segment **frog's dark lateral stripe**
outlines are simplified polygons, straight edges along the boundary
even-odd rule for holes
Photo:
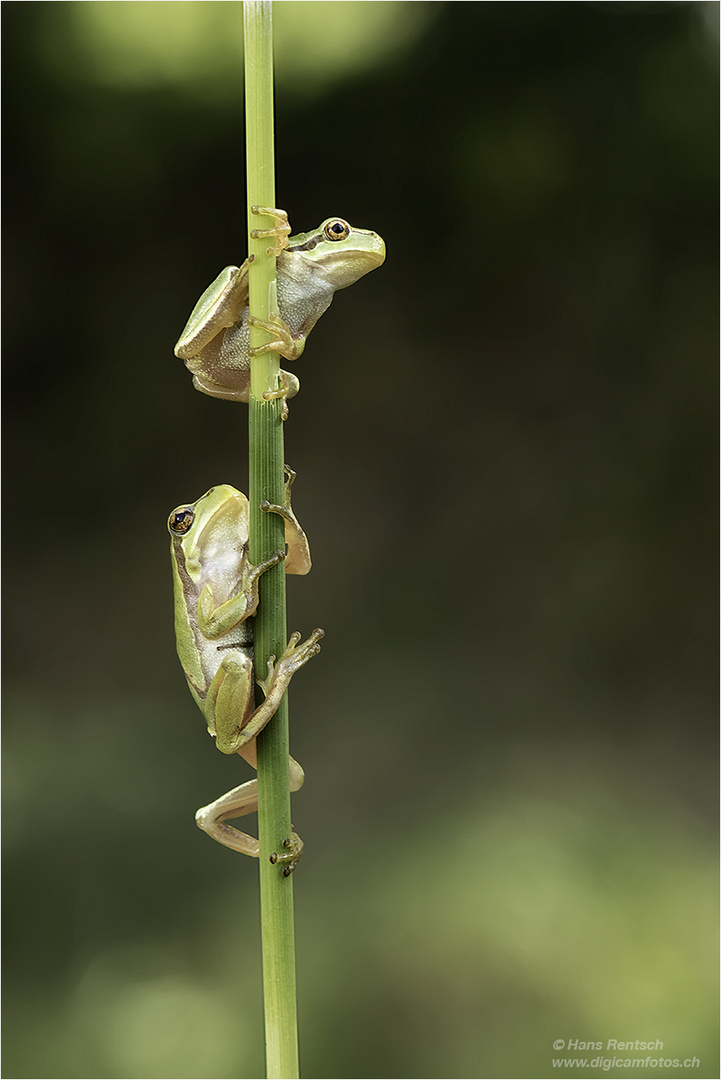
[[[311,251],[317,246],[319,239],[317,235],[303,244],[289,246],[287,250],[290,252]]]
[[[186,673],[186,679],[199,699],[204,702],[207,695],[207,688],[198,686],[190,676]]]
[[[186,564],[186,560],[181,538],[171,534],[171,539],[175,556],[175,561],[181,583],[184,587],[184,595],[188,595],[189,591],[195,587],[187,571]]]
[[[239,649],[251,653],[253,649],[253,643],[245,641],[247,642],[227,643],[216,647],[216,651],[222,651],[228,649]]]
[[[190,595],[195,586],[187,571],[185,554],[180,537],[172,536],[171,540],[175,557],[175,567],[185,596]],[[184,667],[184,674],[189,685],[200,700],[204,702],[207,695],[207,687],[197,684]],[[196,640],[199,632],[195,618],[195,613],[186,605],[187,617]]]

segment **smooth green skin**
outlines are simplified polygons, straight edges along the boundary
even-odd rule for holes
[[[300,634],[294,633],[280,659],[269,658],[267,679],[254,678],[252,632],[249,621],[258,608],[258,580],[265,571],[285,558],[286,573],[305,574],[312,568],[308,540],[291,508],[290,491],[295,475],[288,467],[284,506],[261,503],[262,511],[276,513],[284,517],[287,554],[281,551],[254,567],[248,559],[249,503],[245,495],[227,484],[213,487],[195,503],[177,507],[168,518],[174,586],[176,648],[191,692],[205,717],[209,731],[224,754],[238,753],[256,768],[256,737],[274,714],[295,672],[321,650],[318,642],[324,633],[318,629],[299,646]],[[259,854],[259,840],[226,824],[226,820],[254,812],[257,808],[257,780],[253,780],[234,789],[196,813],[197,825],[223,845],[257,858]],[[284,865],[283,873],[291,873],[302,850],[302,841],[295,835],[283,843],[287,850],[271,860]],[[300,789],[305,778],[301,766],[291,756],[289,774],[291,792]],[[254,709],[254,680],[262,687],[266,698]]]
[[[194,387],[211,396],[248,403],[250,384],[250,358],[262,351],[276,351],[289,360],[296,360],[303,351],[309,333],[330,304],[336,291],[345,288],[384,262],[385,243],[375,232],[354,228],[341,218],[328,218],[317,230],[287,238],[290,228],[285,211],[264,208],[253,209],[276,217],[277,225],[274,229],[253,231],[255,236],[275,236],[274,250],[277,255],[277,295],[280,318],[272,318],[268,323],[249,318],[248,297],[248,259],[239,267],[227,266],[204,293],[196,305],[174,350],[193,374]],[[281,370],[281,390],[273,396],[293,397],[301,384],[294,375]],[[274,339],[257,349],[250,349],[250,325],[263,327]]]

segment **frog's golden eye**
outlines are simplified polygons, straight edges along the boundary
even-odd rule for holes
[[[169,531],[176,535],[183,535],[187,533],[193,524],[195,517],[195,513],[192,507],[181,507],[171,513],[168,522]]]
[[[324,225],[324,234],[327,240],[332,241],[340,241],[344,240],[349,236],[351,229],[350,225],[342,219],[332,219]]]

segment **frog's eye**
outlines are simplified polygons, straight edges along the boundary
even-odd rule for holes
[[[193,524],[195,517],[195,513],[192,507],[182,507],[172,512],[169,518],[168,523],[169,530],[176,535],[183,535],[187,533]]]
[[[324,225],[324,234],[327,240],[332,241],[341,241],[346,239],[349,235],[351,231],[350,225],[342,219],[332,219]]]

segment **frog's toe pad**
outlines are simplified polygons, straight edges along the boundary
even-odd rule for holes
[[[321,651],[320,639],[325,636],[323,629],[317,628],[306,641],[298,645],[301,636],[299,632],[294,632],[289,639],[288,645],[281,658],[293,671],[302,666],[312,657]]]

